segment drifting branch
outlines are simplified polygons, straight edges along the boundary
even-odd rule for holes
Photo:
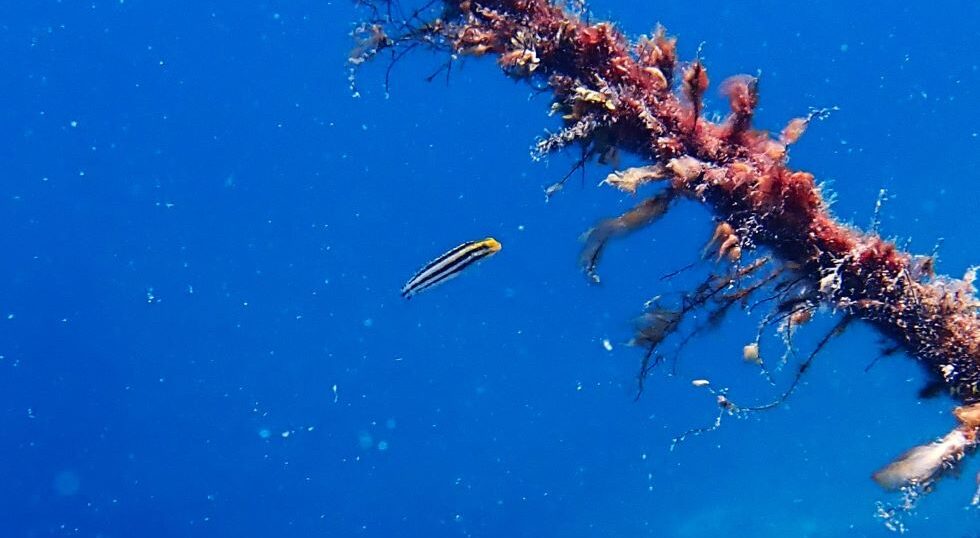
[[[917,360],[954,397],[968,405],[980,404],[980,305],[974,289],[975,270],[970,270],[961,280],[933,274],[934,256],[914,256],[876,233],[863,231],[836,220],[812,174],[790,168],[787,149],[798,141],[812,120],[826,116],[829,110],[814,110],[808,116],[790,120],[777,138],[751,126],[759,96],[756,77],[736,76],[720,84],[732,111],[723,121],[713,122],[703,114],[703,95],[708,86],[707,69],[699,57],[679,70],[675,41],[661,28],[632,42],[609,22],[591,22],[583,10],[546,0],[448,0],[429,4],[407,17],[392,19],[392,9],[373,9],[373,20],[357,29],[360,42],[351,60],[356,66],[388,49],[403,51],[419,45],[461,56],[495,56],[505,75],[553,90],[553,112],[560,114],[565,128],[537,145],[539,155],[559,150],[576,141],[587,149],[587,159],[627,151],[648,161],[647,175],[618,174],[605,182],[631,193],[653,179],[667,181],[667,189],[619,217],[601,222],[589,233],[581,258],[583,270],[595,280],[597,259],[609,240],[657,221],[675,199],[703,202],[721,223],[710,248],[718,247],[716,258],[736,265],[730,277],[714,277],[686,296],[678,309],[658,306],[645,315],[634,342],[649,348],[640,371],[640,391],[645,373],[662,358],[654,350],[680,326],[685,313],[712,303],[718,319],[733,304],[764,288],[772,294],[758,303],[776,301],[775,311],[767,320],[787,325],[786,339],[792,338],[792,327],[808,320],[820,305],[844,317],[801,366],[791,386],[773,406],[790,396],[820,349],[853,320],[864,320]],[[901,461],[937,461],[920,454],[941,454],[942,468],[955,462],[976,445],[976,424],[961,421],[961,425],[936,446],[921,450]],[[756,262],[739,269],[745,255],[763,248],[781,264],[777,278],[757,286],[743,287],[737,276]],[[933,482],[940,475],[934,466],[913,465],[915,473],[889,467],[887,485]],[[758,357],[758,347],[746,351],[746,357]],[[674,80],[679,71],[680,82],[675,90]]]

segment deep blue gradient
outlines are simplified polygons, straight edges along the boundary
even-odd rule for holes
[[[883,346],[872,331],[858,325],[828,347],[788,406],[743,420],[728,417],[720,430],[668,450],[672,436],[715,420],[716,405],[689,381],[705,376],[743,403],[767,402],[787,384],[791,366],[773,388],[741,360],[741,347],[754,337],[759,314],[732,313],[723,326],[687,347],[672,377],[668,367],[652,372],[644,398],[632,402],[641,351],[627,346],[631,320],[652,296],[686,289],[696,274],[661,283],[657,277],[695,260],[713,225],[703,208],[682,204],[663,221],[611,246],[600,268],[603,284],[590,286],[576,266],[579,235],[600,218],[621,212],[635,200],[596,185],[610,169],[595,165],[546,205],[541,188],[565,174],[573,155],[532,163],[527,148],[558,120],[546,116],[549,100],[503,77],[490,59],[457,65],[448,84],[424,80],[445,58],[418,51],[393,68],[390,98],[382,87],[385,63],[370,64],[358,74],[359,99],[348,88],[349,31],[364,14],[345,1],[33,1],[7,4],[0,32],[0,216],[0,425],[0,536],[166,537],[369,536],[457,537],[740,536],[890,536],[873,514],[876,500],[897,501],[877,488],[868,475],[896,454],[951,428],[950,399],[917,400],[924,376],[908,357],[887,357],[864,373]],[[814,124],[792,153],[793,165],[813,171],[838,197],[834,209],[841,218],[867,227],[880,189],[887,189],[881,232],[928,254],[941,238],[939,270],[957,276],[980,259],[978,250],[980,157],[980,6],[970,0],[921,3],[785,2],[774,1],[673,3],[595,0],[594,17],[614,19],[633,36],[665,23],[689,59],[700,44],[714,85],[731,74],[762,72],[760,126],[774,131],[812,106],[840,106],[828,120]],[[912,536],[972,536],[980,531],[980,516],[967,506],[978,462],[970,461],[961,479],[944,481],[908,521]],[[502,241],[504,251],[452,282],[405,302],[397,291],[420,264],[460,242],[489,235]],[[796,343],[805,353],[834,321],[829,311],[802,331]],[[783,351],[773,335],[762,352],[774,361]],[[711,90],[710,111],[726,106]]]

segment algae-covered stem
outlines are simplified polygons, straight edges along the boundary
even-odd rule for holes
[[[757,264],[772,268],[779,282],[770,286],[775,309],[765,323],[803,324],[819,305],[828,305],[849,318],[867,321],[915,357],[965,405],[980,404],[980,320],[972,270],[961,280],[934,275],[932,257],[904,253],[892,242],[840,222],[832,214],[812,174],[788,167],[787,148],[799,139],[815,115],[790,120],[777,139],[751,125],[759,97],[755,77],[736,76],[720,84],[732,110],[724,120],[716,123],[702,116],[703,95],[709,86],[708,70],[699,58],[682,65],[677,59],[676,42],[661,28],[632,42],[609,22],[590,23],[581,11],[544,0],[444,1],[428,20],[421,10],[404,17],[380,16],[359,28],[362,42],[351,60],[356,64],[387,51],[395,62],[402,50],[419,44],[446,49],[459,56],[494,56],[508,76],[544,84],[554,93],[553,112],[561,114],[565,128],[535,144],[539,156],[577,144],[587,157],[608,161],[620,149],[648,159],[650,166],[612,173],[606,182],[633,194],[644,183],[664,183],[664,190],[621,217],[602,222],[590,234],[582,264],[592,276],[602,248],[608,239],[656,221],[674,200],[685,199],[706,203],[718,218],[718,257],[729,259],[740,275],[734,293],[704,295],[716,287],[711,281],[687,296],[720,317],[733,303],[745,300],[765,286],[740,283],[757,276],[746,258],[759,249],[769,249],[779,261]],[[977,445],[978,422],[960,420],[954,445],[930,452],[931,458],[916,454],[915,468],[890,474],[886,486],[905,483],[927,487],[949,465]],[[650,334],[650,327],[640,327],[638,341],[653,350],[679,323],[657,324],[661,333]],[[676,311],[654,304],[654,320]]]

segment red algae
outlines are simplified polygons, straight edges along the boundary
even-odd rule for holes
[[[640,184],[662,184],[665,189],[622,216],[601,222],[592,232],[583,257],[583,268],[595,279],[595,263],[607,240],[658,220],[674,200],[686,199],[706,204],[720,223],[710,251],[735,266],[729,276],[715,276],[686,296],[681,308],[652,304],[648,323],[638,328],[636,342],[649,348],[639,379],[660,359],[652,354],[668,333],[679,329],[682,317],[694,307],[709,309],[708,320],[720,319],[730,307],[767,287],[777,305],[764,324],[806,322],[817,308],[829,307],[845,318],[820,346],[854,319],[867,322],[915,358],[950,395],[968,407],[980,403],[980,325],[973,270],[960,279],[934,275],[932,257],[907,254],[890,241],[835,219],[812,173],[790,168],[786,147],[798,142],[812,120],[824,116],[826,109],[790,120],[777,138],[751,125],[759,99],[757,79],[748,75],[729,78],[719,86],[729,103],[730,113],[717,123],[703,116],[703,96],[709,84],[708,70],[699,57],[683,65],[677,59],[676,42],[661,28],[632,42],[609,22],[590,22],[579,9],[545,0],[448,0],[426,4],[433,16],[424,20],[421,10],[398,22],[378,15],[359,30],[364,38],[351,62],[357,65],[386,49],[406,50],[420,44],[457,55],[494,55],[507,76],[549,88],[554,96],[553,111],[562,116],[565,128],[536,145],[539,156],[576,144],[583,148],[583,159],[602,158],[617,150],[630,152],[648,162],[646,169],[614,173],[606,182],[633,194]],[[884,486],[929,488],[937,478],[978,444],[980,421],[972,418],[960,422],[943,443],[914,449],[875,475]],[[809,360],[801,366],[796,380],[779,402],[787,397],[809,365]],[[739,409],[726,398],[725,413]],[[762,266],[773,270],[760,277]]]

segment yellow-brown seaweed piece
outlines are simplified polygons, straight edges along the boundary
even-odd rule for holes
[[[980,403],[968,406],[958,407],[952,412],[961,424],[939,440],[912,448],[889,464],[873,474],[874,480],[885,489],[894,490],[907,486],[917,486],[928,488],[947,471],[953,469],[960,460],[978,444],[977,430],[980,425]]]
[[[622,171],[615,171],[609,174],[601,183],[610,185],[620,190],[634,195],[640,186],[647,183],[663,179],[667,176],[667,172],[665,168],[658,164],[653,165],[629,168]]]
[[[602,250],[609,239],[629,233],[645,226],[657,220],[665,214],[671,202],[675,198],[673,190],[667,190],[642,202],[619,216],[603,220],[586,233],[585,246],[580,256],[580,263],[584,271],[594,282],[599,283],[599,278],[595,270]]]

